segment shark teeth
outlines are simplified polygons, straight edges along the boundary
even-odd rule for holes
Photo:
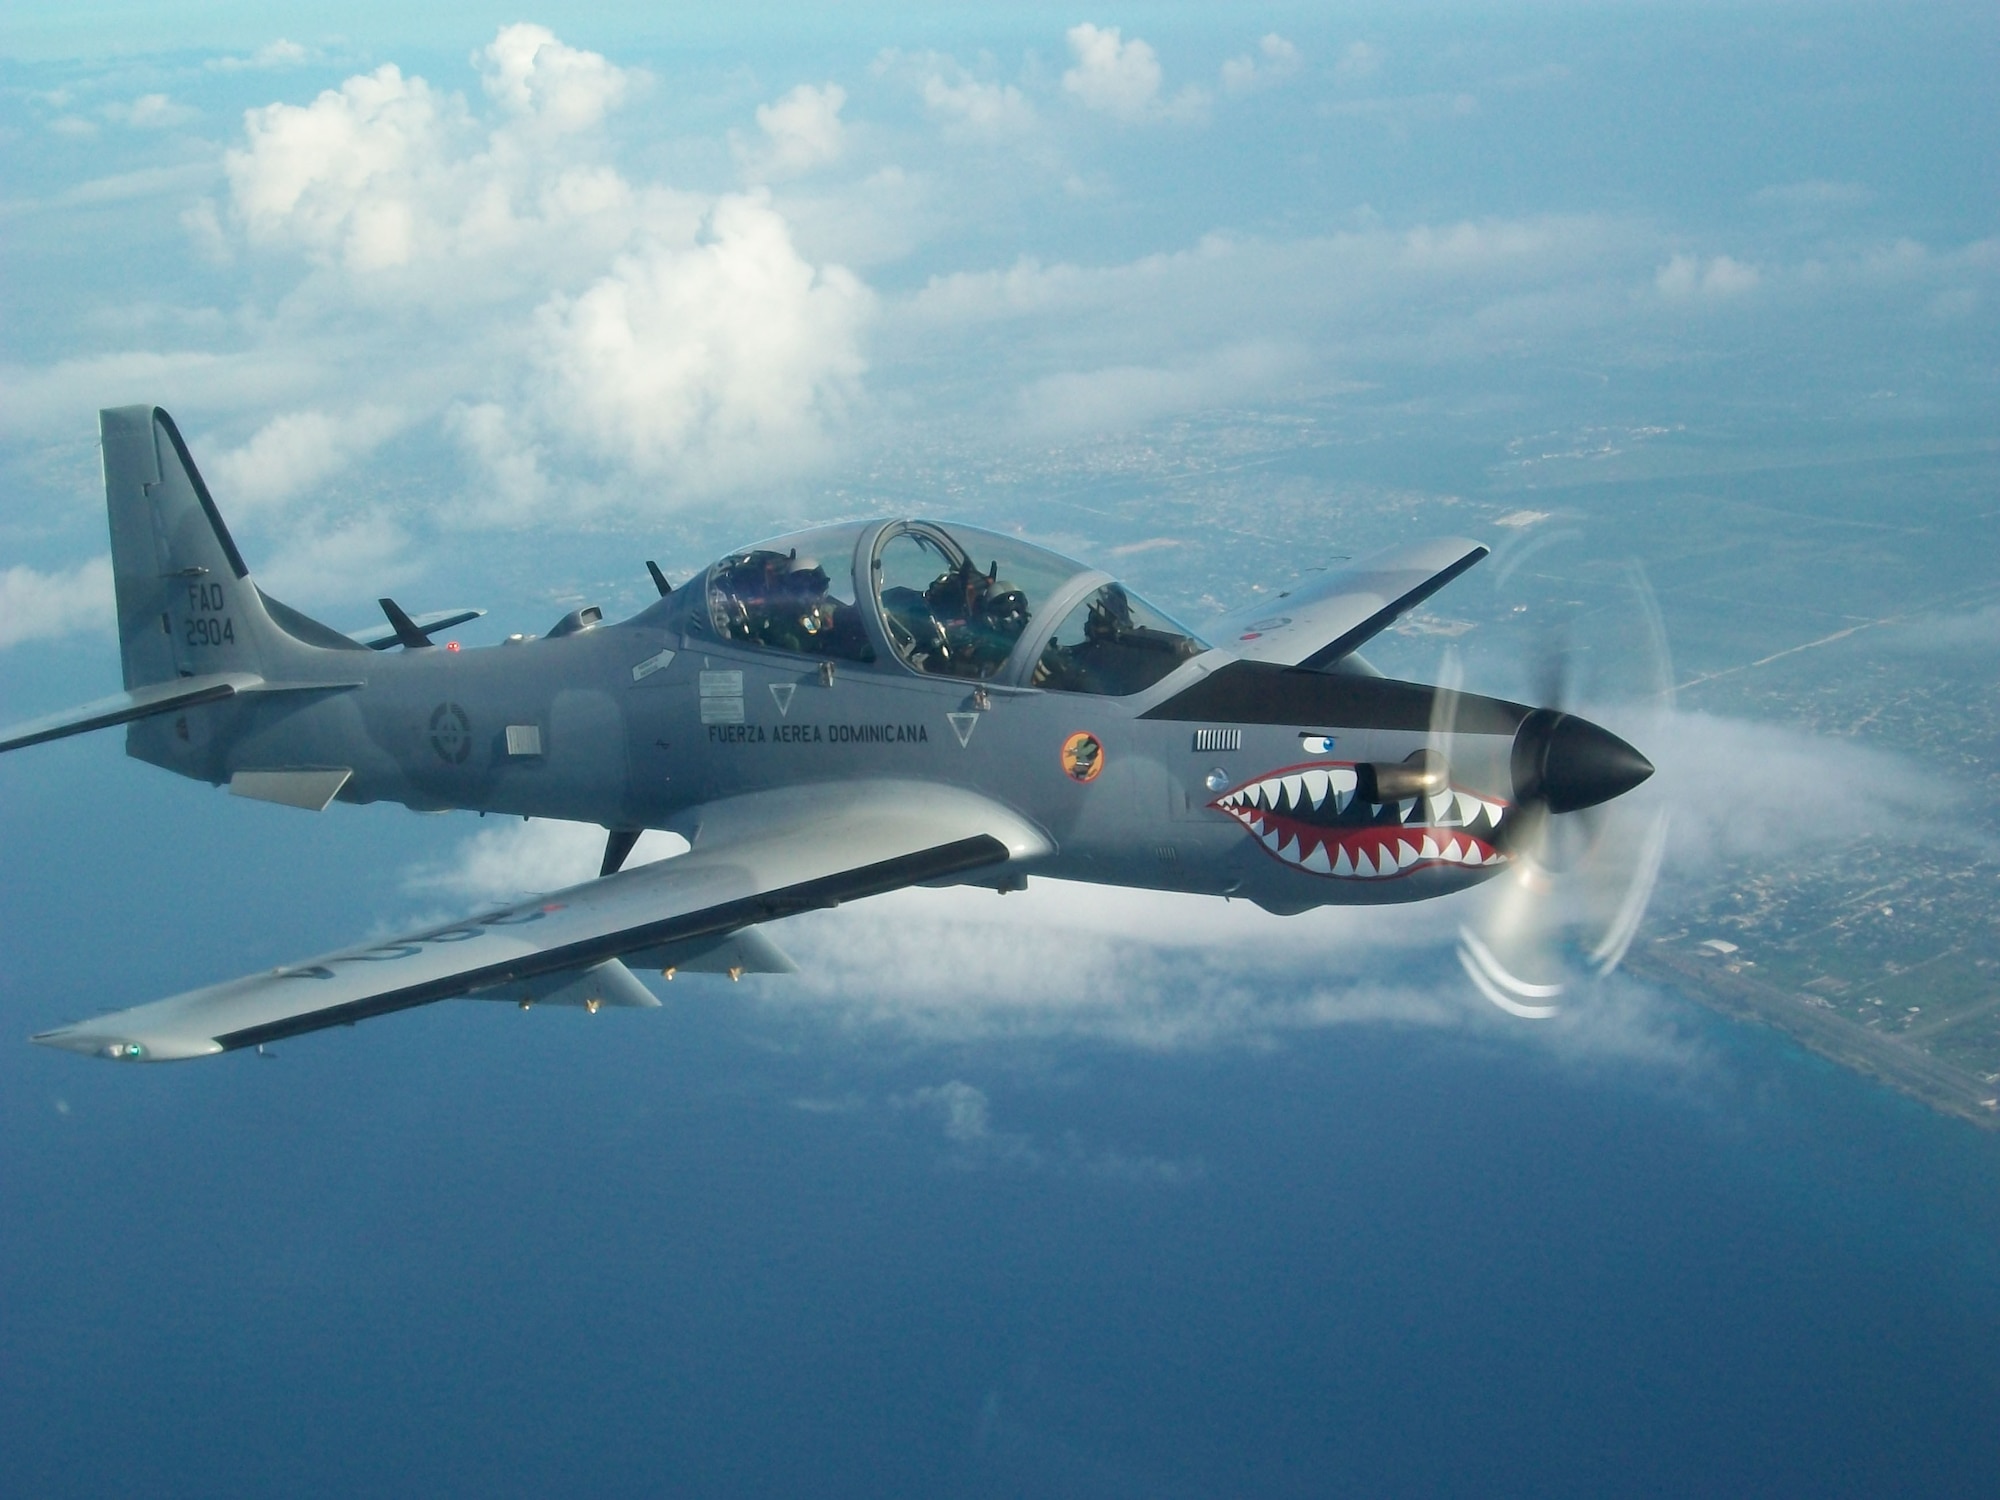
[[[1313,764],[1285,768],[1239,786],[1209,804],[1239,821],[1274,858],[1311,874],[1327,878],[1386,879],[1418,869],[1452,867],[1474,870],[1506,862],[1497,845],[1497,833],[1507,813],[1506,804],[1452,787],[1433,795],[1383,805],[1356,801],[1357,773],[1351,765]]]
[[[1233,813],[1249,810],[1299,812],[1308,809],[1320,811],[1329,796],[1335,797],[1336,811],[1344,811],[1352,799],[1357,782],[1353,768],[1348,766],[1326,766],[1296,769],[1251,782],[1220,798],[1214,805]]]
[[[1481,841],[1467,837],[1358,836],[1345,839],[1322,839],[1288,830],[1272,828],[1260,834],[1260,841],[1277,859],[1316,875],[1340,878],[1382,879],[1424,866],[1456,865],[1471,869],[1501,862],[1505,857]]]

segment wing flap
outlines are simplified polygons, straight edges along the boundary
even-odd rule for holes
[[[215,1054],[479,991],[589,968],[617,957],[687,944],[691,954],[756,923],[1049,852],[1047,838],[1020,817],[975,794],[930,784],[884,782],[790,789],[715,804],[689,853],[390,941],[367,944],[39,1034],[34,1041],[82,1053],[128,1060],[170,1060]]]
[[[1325,668],[1349,654],[1488,555],[1486,546],[1463,538],[1440,538],[1375,553],[1339,570],[1315,575],[1293,588],[1208,623],[1204,636],[1243,658],[1311,669]]]
[[[534,1005],[584,1008],[594,1012],[601,1006],[620,1008],[659,1008],[661,1002],[616,958],[580,970],[543,975],[540,979],[519,981],[469,992],[466,999],[508,1001],[527,1009]]]

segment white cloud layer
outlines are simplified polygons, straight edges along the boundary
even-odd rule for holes
[[[371,600],[416,578],[422,572],[421,551],[396,515],[379,509],[365,508],[334,518],[322,512],[288,519],[277,549],[252,561],[258,585],[289,603],[324,613],[331,609],[354,610],[357,600]],[[355,622],[372,626],[380,621]]]
[[[66,571],[46,574],[23,565],[0,570],[0,649],[35,640],[57,638],[77,631],[114,629],[116,617],[109,557],[97,557]]]
[[[204,474],[211,480],[220,505],[245,512],[312,493],[396,432],[401,422],[395,412],[380,406],[363,406],[338,415],[316,410],[283,414],[266,423],[247,443],[203,462]]]

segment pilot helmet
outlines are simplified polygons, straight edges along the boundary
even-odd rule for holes
[[[1025,593],[1008,581],[994,581],[982,605],[982,612],[987,620],[996,625],[1017,632],[1025,626],[1030,616],[1030,610]]]
[[[800,558],[795,555],[786,561],[785,580],[793,589],[815,593],[823,593],[829,587],[829,576],[816,558]]]

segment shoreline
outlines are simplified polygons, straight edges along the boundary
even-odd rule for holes
[[[1692,999],[1731,1019],[1769,1026],[1784,1033],[1815,1054],[1881,1082],[1941,1113],[1962,1119],[1988,1131],[2000,1130],[2000,1110],[1987,1104],[2000,1090],[1969,1072],[1896,1039],[1858,1026],[1835,1013],[1823,1011],[1789,991],[1725,969],[1718,963],[1664,950],[1658,945],[1635,945],[1623,966],[1637,977],[1671,981]]]

